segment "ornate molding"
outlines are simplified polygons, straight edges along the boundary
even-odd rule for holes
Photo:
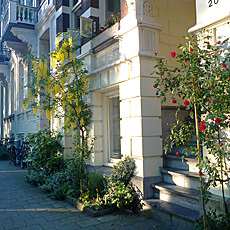
[[[28,46],[28,51],[29,51],[34,54],[38,53],[37,52],[36,37],[36,32],[34,30],[21,28],[13,27],[11,30],[12,33],[17,37],[24,43]]]
[[[28,49],[27,44],[23,43],[14,42],[8,41],[3,42],[5,43],[7,47],[17,55],[20,57],[25,57],[27,55],[28,51]]]
[[[145,0],[143,3],[143,15],[148,17],[152,17],[152,18],[154,17],[153,6],[153,2],[150,0]]]

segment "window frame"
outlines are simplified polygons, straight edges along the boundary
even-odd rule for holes
[[[104,141],[103,152],[104,164],[110,166],[120,161],[121,159],[121,155],[120,156],[120,158],[113,158],[112,156],[111,145],[111,141],[113,141],[113,138],[111,134],[111,113],[109,103],[112,98],[118,97],[119,103],[120,104],[119,91],[118,89],[114,89],[114,90],[107,92],[103,94],[103,128],[104,132],[103,133]],[[120,154],[121,154],[121,136],[120,137]],[[121,122],[120,111],[120,105],[119,107],[119,115],[120,119],[119,119]],[[120,129],[120,125],[119,124],[119,129]],[[120,130],[119,131],[120,134]]]

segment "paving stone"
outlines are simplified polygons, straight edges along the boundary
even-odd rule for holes
[[[99,224],[100,222],[93,218],[89,219],[88,218],[86,222],[86,220],[78,221],[78,225],[80,225],[80,226],[85,228],[86,227],[87,227]]]
[[[13,221],[8,223],[4,223],[3,225],[5,229],[9,230],[17,228],[24,227],[26,226],[26,223],[22,220],[16,220],[18,221]]]
[[[144,226],[144,229],[150,229],[148,230],[152,229],[155,229],[159,227],[161,223],[158,221],[151,219],[141,222],[134,223],[133,226],[137,228],[142,229]]]
[[[43,217],[38,217],[40,218],[35,218],[25,219],[26,224],[29,225],[38,224],[47,222],[45,218]]]
[[[67,224],[73,223],[77,223],[82,220],[81,218],[76,215],[75,216],[63,218],[61,220],[62,223]]]
[[[35,224],[28,226],[20,228],[17,228],[17,230],[43,230],[43,228],[39,225],[35,225],[37,224],[33,225]]]
[[[7,164],[10,162],[0,162],[0,230],[45,230],[107,230],[143,230],[153,229],[154,225],[156,230],[172,230],[165,227],[167,225],[161,225],[157,228],[156,224],[160,223],[151,219],[151,222],[142,216],[132,216],[117,214],[116,213],[99,217],[93,218],[86,214],[81,212],[71,205],[64,201],[59,201],[53,200],[49,197],[47,197],[47,193],[42,192],[42,190],[26,182],[25,176],[26,174],[26,170],[17,170],[20,168]]]
[[[118,217],[114,215],[104,215],[106,216],[97,217],[96,220],[98,220],[100,222],[107,222],[112,221],[118,219]]]
[[[85,230],[89,228],[83,228],[76,224],[76,223],[73,223],[69,224],[63,224],[62,229],[63,230]],[[91,229],[93,230],[96,228],[92,229],[94,228]]]
[[[96,227],[100,230],[120,230],[121,228],[121,226],[117,224],[116,224],[113,222],[105,222],[107,223],[98,224]]]
[[[57,229],[61,229],[62,226],[63,228],[63,223],[59,220],[54,220],[52,221],[51,221],[47,222],[49,221],[42,223],[39,224],[45,229],[49,229],[52,228],[52,227]]]

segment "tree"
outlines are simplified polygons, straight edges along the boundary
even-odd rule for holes
[[[171,57],[176,59],[181,68],[168,68],[161,58],[156,66],[159,70],[155,72],[159,77],[154,84],[157,94],[162,97],[162,102],[166,102],[166,93],[171,92],[172,98],[172,102],[176,103],[178,98],[184,101],[183,105],[179,105],[175,116],[180,112],[182,106],[184,106],[189,113],[189,115],[194,122],[185,122],[177,118],[171,129],[171,134],[166,140],[165,151],[176,145],[181,145],[188,146],[195,134],[197,144],[196,148],[191,148],[191,152],[195,155],[198,160],[198,164],[200,180],[200,186],[202,205],[204,226],[205,230],[207,226],[207,221],[205,209],[205,204],[208,200],[210,186],[216,186],[219,182],[221,186],[225,215],[227,212],[227,208],[225,198],[224,183],[229,180],[229,171],[228,162],[230,155],[228,148],[229,144],[229,138],[224,133],[229,126],[230,90],[230,70],[228,67],[230,59],[229,47],[227,47],[228,39],[221,41],[217,41],[215,45],[211,45],[210,37],[204,37],[203,40],[198,40],[193,34],[185,37],[188,41],[185,46],[180,45],[181,54],[177,54],[172,50]],[[201,155],[201,145],[208,150],[208,155],[203,158]]]
[[[59,119],[60,124],[62,120],[64,120],[64,124],[63,128],[68,132],[72,128],[74,137],[76,130],[78,133],[75,144],[75,156],[80,162],[80,171],[83,176],[85,169],[85,164],[89,157],[92,145],[92,140],[90,141],[88,129],[91,119],[91,111],[89,105],[86,100],[86,95],[88,94],[87,83],[87,71],[83,66],[83,61],[75,58],[75,51],[79,48],[74,45],[76,34],[64,33],[57,37],[56,48],[51,54],[51,70],[48,66],[47,57],[34,57],[32,61],[32,75],[30,84],[28,84],[28,96],[23,106],[25,110],[28,104],[32,107],[35,114],[36,114],[38,108],[41,114],[45,110],[47,118],[51,120],[55,118]],[[59,41],[60,37],[63,40]]]

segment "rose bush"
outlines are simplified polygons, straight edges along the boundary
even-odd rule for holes
[[[224,183],[228,181],[230,177],[227,162],[230,156],[227,143],[225,146],[223,142],[230,141],[225,131],[229,127],[230,89],[230,70],[227,65],[230,61],[230,55],[228,45],[228,39],[216,43],[211,45],[211,42],[199,40],[193,35],[184,37],[188,42],[184,45],[178,46],[182,53],[178,54],[174,51],[171,52],[171,57],[176,59],[181,68],[168,68],[164,61],[160,59],[155,67],[159,69],[155,73],[158,77],[154,84],[157,89],[157,93],[161,98],[163,104],[166,100],[166,96],[167,92],[171,92],[172,98],[172,102],[179,104],[176,114],[176,121],[172,126],[171,131],[171,135],[165,140],[166,144],[164,148],[166,152],[175,145],[180,145],[187,146],[196,135],[197,146],[190,149],[198,160],[198,164],[200,180],[200,186],[202,205],[204,226],[205,230],[207,221],[205,209],[205,204],[208,200],[209,192],[209,188],[220,184],[222,192],[224,210],[227,215],[227,208],[225,198]],[[192,121],[181,121],[177,116],[183,105],[188,112]],[[208,151],[208,155],[203,157],[200,150],[201,149],[200,142]],[[180,105],[175,98],[182,98],[184,104]],[[209,41],[210,37],[205,37],[204,39]],[[189,154],[187,150],[185,154]]]

